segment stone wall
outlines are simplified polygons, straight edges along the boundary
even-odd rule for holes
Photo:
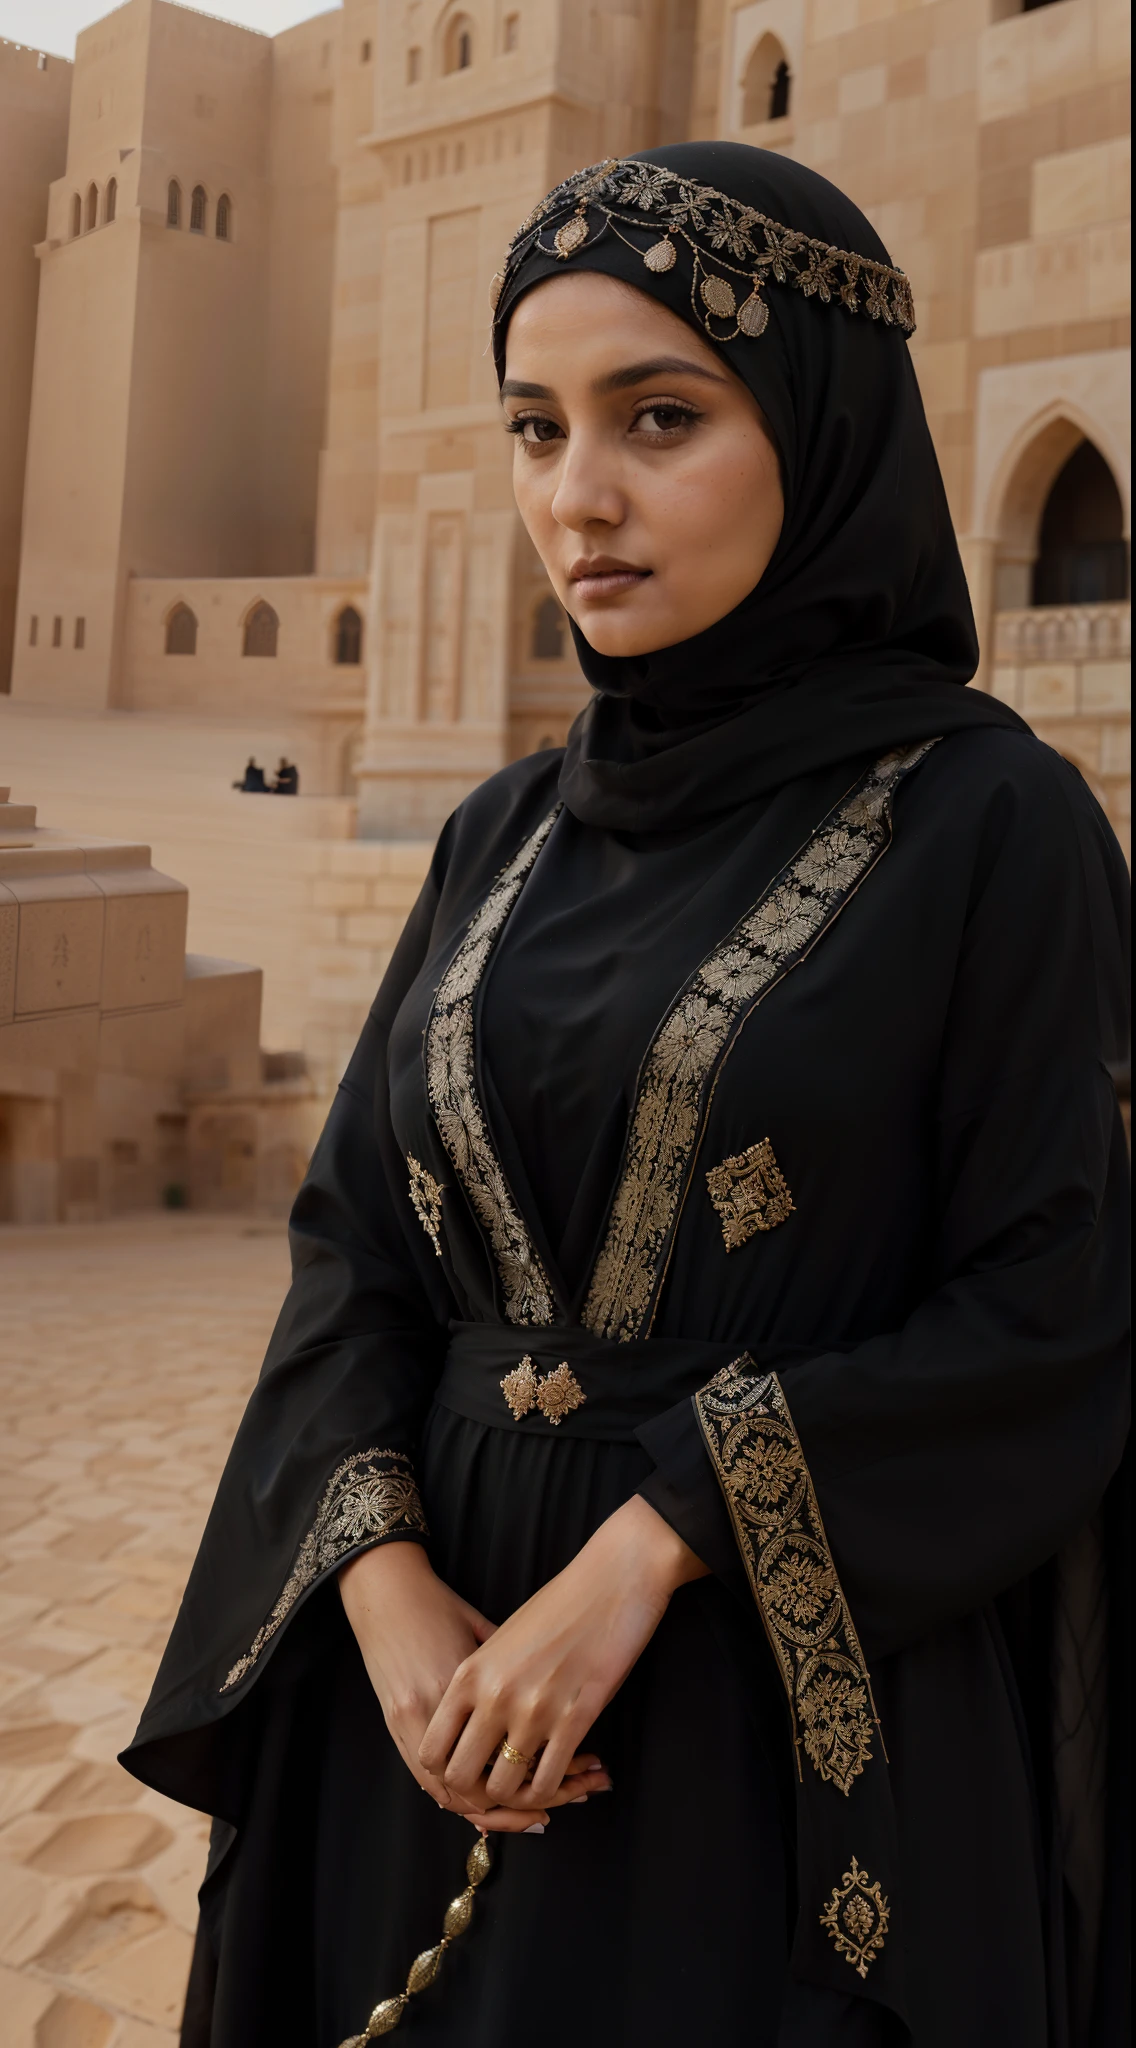
[[[1131,767],[1130,752],[1131,696],[1130,606],[1121,604],[1004,611],[994,616],[992,692],[1017,709],[1043,740],[1079,766],[1100,801],[1130,858]]]

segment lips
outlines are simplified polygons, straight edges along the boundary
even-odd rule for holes
[[[575,596],[580,600],[592,601],[621,594],[638,586],[650,576],[650,571],[608,556],[599,556],[592,558],[580,558],[572,565],[569,576]]]

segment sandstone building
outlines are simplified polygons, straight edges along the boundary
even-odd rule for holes
[[[14,584],[10,694],[0,702],[4,779],[81,830],[142,836],[190,886],[195,945],[263,962],[268,1045],[303,1049],[323,1089],[342,1065],[445,813],[475,781],[515,754],[560,738],[585,695],[562,618],[516,517],[486,344],[488,282],[513,227],[547,186],[584,162],[687,136],[727,135],[791,154],[832,178],[861,203],[913,281],[919,325],[913,348],[980,621],[983,686],[1007,697],[1086,774],[1123,834],[1128,820],[1128,9],[1116,0],[446,0],[354,0],[271,39],[161,0],[131,0],[80,36],[74,69],[0,44],[0,108],[18,110],[0,138],[0,285],[17,308],[11,388],[27,460],[0,463],[0,583]],[[230,788],[248,754],[299,762],[300,799],[263,804]]]

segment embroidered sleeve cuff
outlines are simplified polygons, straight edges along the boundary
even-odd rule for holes
[[[377,1449],[354,1454],[342,1462],[331,1475],[311,1524],[300,1544],[291,1571],[275,1604],[249,1646],[228,1672],[219,1691],[229,1693],[252,1670],[277,1632],[287,1622],[298,1603],[315,1584],[357,1551],[388,1540],[411,1537],[424,1539],[429,1533],[409,1458],[390,1449]]]
[[[699,1425],[729,1513],[738,1550],[782,1675],[792,1715],[799,1769],[802,1750],[821,1778],[846,1794],[871,1758],[879,1732],[868,1670],[830,1550],[808,1467],[778,1375],[758,1368],[745,1353],[715,1376],[693,1400]]]

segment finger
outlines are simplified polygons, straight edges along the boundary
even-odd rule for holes
[[[463,1610],[479,1645],[489,1640],[492,1635],[496,1633],[498,1626],[467,1603],[461,1602]]]
[[[548,1809],[540,1809],[521,1811],[506,1807],[494,1807],[473,1817],[473,1823],[479,1831],[508,1834],[523,1834],[541,1829],[549,1825],[550,1815]]]
[[[445,1774],[446,1767],[468,1721],[473,1705],[458,1683],[456,1674],[424,1732],[418,1750],[419,1759],[425,1768],[440,1776]]]
[[[532,1737],[532,1748],[526,1747],[526,1739],[523,1731],[521,1740],[509,1735],[508,1748],[519,1753],[520,1761],[499,1751],[491,1764],[486,1785],[487,1795],[492,1804],[513,1804],[528,1780],[533,1779],[538,1759],[539,1740]]]
[[[471,1797],[484,1778],[494,1770],[496,1753],[505,1737],[501,1707],[487,1704],[478,1708],[469,1716],[442,1774],[449,1789],[465,1797]],[[518,1786],[525,1781],[526,1770],[519,1766],[509,1767],[512,1784]],[[508,1803],[495,1795],[490,1796],[489,1804]]]
[[[531,1787],[532,1796],[546,1802],[562,1784],[573,1756],[580,1729],[569,1723],[550,1737],[538,1760]]]

